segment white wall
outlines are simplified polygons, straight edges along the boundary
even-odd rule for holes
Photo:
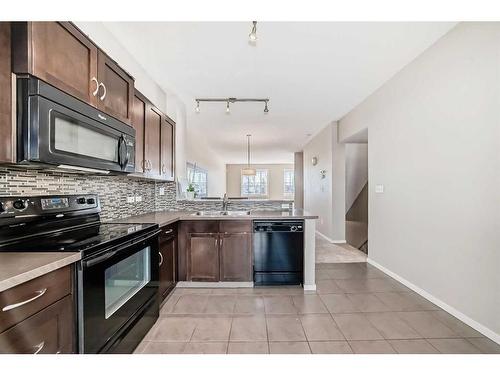
[[[341,242],[345,241],[345,170],[344,145],[337,142],[337,123],[333,122],[328,125],[305,145],[303,150],[304,160],[304,210],[319,216],[316,230],[331,240]],[[314,167],[310,161],[315,155],[318,159],[318,164]],[[322,180],[320,170],[326,170],[326,177]]]
[[[188,128],[187,131],[187,149],[186,158],[188,162],[195,163],[208,171],[207,184],[207,192],[208,196],[215,196],[222,197],[226,190],[226,168],[225,163],[204,141],[199,135],[195,134]]]
[[[285,199],[294,199],[293,195],[285,197],[283,193],[284,187],[284,170],[288,169],[293,170],[294,168],[294,164],[252,164],[252,167],[259,169],[268,169],[268,196],[262,198],[274,199],[278,200]],[[246,167],[246,164],[226,164],[226,190],[229,197],[241,196],[241,169]]]
[[[500,94],[500,23],[461,23],[430,48],[340,121],[341,134],[351,134],[363,126],[369,126],[369,218],[370,258],[444,303],[469,322],[476,322],[483,332],[500,342]],[[384,184],[384,194],[374,194],[376,184]]]
[[[350,208],[368,180],[368,144],[364,143],[346,143],[345,148],[346,174],[346,184],[345,213],[347,213]]]

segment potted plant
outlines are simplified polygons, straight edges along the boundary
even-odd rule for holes
[[[186,198],[190,200],[193,200],[195,197],[195,188],[193,184],[194,183],[190,183],[187,188],[186,191]]]

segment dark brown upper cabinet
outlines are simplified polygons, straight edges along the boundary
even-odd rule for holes
[[[161,137],[160,133],[161,129],[162,117],[161,113],[153,106],[149,105],[146,110],[145,137],[144,151],[145,157],[145,173],[154,177],[156,176],[160,176],[161,153]]]
[[[145,137],[146,115],[147,99],[143,97],[140,93],[136,91],[133,99],[132,116],[132,125],[136,132],[135,164],[135,170],[137,173],[141,173],[145,172],[145,156],[144,151]]]
[[[175,122],[163,113],[149,101],[146,97],[136,90],[135,91],[132,108],[132,125],[136,131],[136,173],[143,176],[159,180],[170,181],[175,181]]]
[[[13,125],[12,100],[12,88],[11,65],[11,27],[9,22],[0,22],[0,162],[15,162],[16,158],[15,152],[16,150],[16,132]]]
[[[134,90],[134,79],[118,66],[119,65],[103,52],[99,50],[98,55],[98,74],[99,88],[97,96],[98,98],[98,108],[110,115],[126,123],[130,124],[132,119],[132,113]]]
[[[29,73],[73,96],[128,124],[131,124],[134,89],[134,79],[129,75],[115,62],[95,45],[91,40],[72,24],[68,22],[12,22],[12,57],[14,73]]]
[[[93,106],[98,106],[97,94],[99,85],[97,68],[98,64],[98,48],[82,33],[73,24],[66,22],[12,22],[12,34],[13,72],[18,73],[29,73]]]

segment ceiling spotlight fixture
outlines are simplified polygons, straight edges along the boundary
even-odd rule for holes
[[[251,31],[249,35],[249,42],[252,43],[256,43],[257,39],[257,31],[256,27],[257,25],[257,21],[253,21],[253,25]]]
[[[195,98],[196,103],[195,112],[198,113],[201,111],[199,106],[200,102],[222,102],[226,103],[226,113],[229,114],[230,112],[230,104],[233,104],[237,102],[265,102],[264,114],[267,114],[269,112],[268,103],[270,99],[268,98],[240,98],[231,97],[227,98]]]
[[[246,135],[247,139],[247,166],[241,170],[242,175],[249,176],[255,176],[256,174],[256,169],[251,167],[250,164],[250,140],[251,134],[248,134]]]

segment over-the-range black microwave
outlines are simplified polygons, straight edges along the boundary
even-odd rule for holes
[[[135,171],[135,130],[130,126],[116,119],[101,112],[97,109],[32,76],[27,75],[16,77],[17,137],[17,160],[19,164],[56,167],[91,172],[108,172],[129,173]]]

